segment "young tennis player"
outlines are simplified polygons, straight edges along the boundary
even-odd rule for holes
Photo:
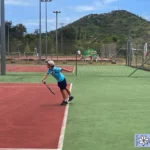
[[[65,105],[68,104],[69,101],[73,100],[73,96],[71,96],[71,92],[70,91],[67,87],[67,83],[64,75],[62,72],[63,71],[70,72],[72,71],[62,68],[60,68],[56,67],[54,61],[50,60],[48,61],[46,61],[48,69],[47,74],[45,74],[42,80],[43,83],[45,83],[45,80],[48,76],[50,74],[56,79],[58,83],[58,87],[60,88],[60,92],[61,92],[63,99],[63,103],[62,101],[61,105]],[[69,96],[69,98],[67,98],[66,93],[66,91]]]

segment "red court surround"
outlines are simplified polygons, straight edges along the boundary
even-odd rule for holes
[[[42,73],[47,72],[47,66],[45,65],[6,65],[6,71],[9,72],[44,72]],[[74,66],[56,66],[58,67],[62,67],[66,69],[71,70],[73,73],[74,69]]]
[[[45,86],[44,84],[33,84],[9,83],[11,84],[0,83],[0,148],[45,148],[54,149],[58,148],[58,144],[65,110],[65,106],[60,106],[61,101],[62,97],[57,86],[58,85],[51,84],[50,86],[57,96],[51,94],[49,90]]]

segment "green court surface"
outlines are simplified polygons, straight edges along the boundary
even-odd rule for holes
[[[66,129],[63,150],[125,150],[144,149],[142,148],[134,148],[134,134],[150,134],[150,83],[150,72],[139,70],[130,77],[126,77],[136,69],[123,66],[78,66],[78,76],[66,74],[66,78],[68,82],[73,84],[72,91],[72,95],[75,97],[72,103],[69,104],[69,112]],[[44,73],[9,73],[5,76],[0,76],[0,82],[41,82]],[[57,82],[51,77],[47,78],[47,82],[52,83]],[[148,150],[149,148],[145,148]]]

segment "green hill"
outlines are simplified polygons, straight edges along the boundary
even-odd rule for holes
[[[64,54],[74,54],[77,49],[83,50],[88,48],[92,48],[98,50],[99,50],[102,45],[106,43],[110,43],[115,42],[118,49],[124,45],[125,47],[130,34],[133,45],[135,43],[141,43],[141,45],[146,42],[150,42],[150,22],[143,18],[139,16],[124,10],[117,10],[108,13],[100,14],[90,14],[79,19],[70,24],[69,24],[58,29],[58,45],[59,53]],[[17,50],[24,54],[27,43],[32,51],[37,47],[38,49],[39,34],[37,29],[33,34],[26,34],[24,37],[24,33],[26,33],[26,28],[24,25],[20,24],[13,26],[11,22],[6,23],[6,39],[8,39],[7,28],[8,30],[8,24],[10,23],[9,27],[10,29],[10,53]],[[48,33],[48,41],[49,53],[55,53],[56,41],[56,34],[55,30]],[[42,53],[46,53],[45,49],[46,38],[45,33],[42,33]]]
[[[117,44],[126,43],[127,40],[130,32],[132,39],[136,39],[141,38],[145,36],[149,36],[150,26],[150,22],[143,18],[127,11],[123,10],[117,10],[109,13],[99,14],[91,14],[84,17],[64,27],[59,29],[59,39],[61,36],[61,29],[63,32],[63,38],[66,40],[78,40],[85,41],[83,40],[97,42],[109,43],[113,41],[119,43]]]

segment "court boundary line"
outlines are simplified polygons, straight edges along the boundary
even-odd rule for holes
[[[65,133],[67,122],[69,109],[69,105],[70,104],[66,105],[65,114],[64,112],[64,117],[62,125],[59,139],[58,146],[58,150],[62,150],[63,148],[64,141]],[[72,82],[70,85],[70,92],[72,89]]]
[[[73,75],[75,71],[75,64],[73,67]]]

